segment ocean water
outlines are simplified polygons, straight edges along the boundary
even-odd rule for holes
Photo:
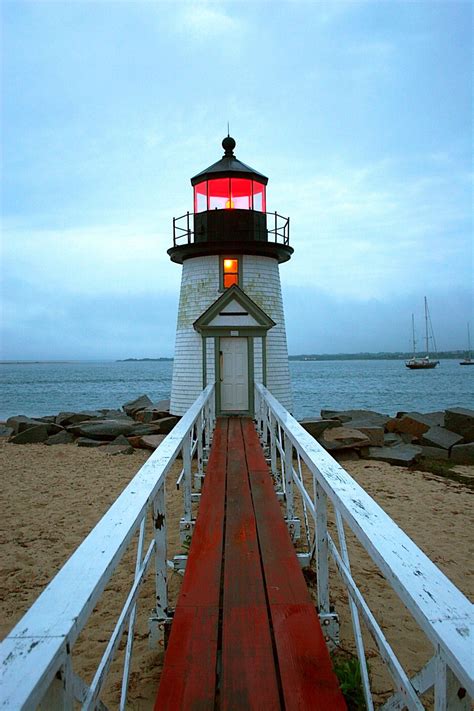
[[[409,371],[401,360],[376,361],[362,360],[358,361],[289,361],[294,401],[294,414],[296,418],[319,415],[321,408],[338,409],[361,408],[392,414],[402,410],[430,411],[455,406],[474,408],[474,367],[460,367],[457,360],[443,360],[436,369],[425,371]],[[39,416],[83,409],[116,408],[145,392],[153,401],[169,397],[173,364],[169,361],[115,362],[96,362],[38,363],[0,364],[0,420],[18,414]]]

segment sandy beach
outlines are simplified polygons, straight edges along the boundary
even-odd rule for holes
[[[2,639],[17,622],[50,580],[108,508],[148,457],[145,450],[136,450],[132,455],[108,456],[99,450],[67,445],[47,447],[41,444],[18,446],[2,441],[0,445],[2,508],[0,540],[2,573],[0,603],[0,632]],[[424,472],[412,471],[373,461],[355,460],[343,463],[347,470],[454,583],[470,598],[474,597],[470,511],[472,490],[465,484]],[[400,659],[410,673],[419,670],[430,655],[430,645],[362,548],[349,537],[353,573]],[[114,624],[120,604],[127,594],[135,562],[135,548],[133,542],[74,648],[74,671],[90,682]],[[150,576],[139,599],[128,709],[152,709],[164,653],[148,649],[147,633],[148,616],[153,604],[153,584]],[[182,493],[176,490],[175,482],[180,468],[177,464],[169,476],[167,495],[169,521],[169,557],[181,550],[177,533]],[[341,619],[341,645],[343,649],[353,650],[346,594],[334,575],[331,595]],[[374,642],[368,637],[367,649],[376,702],[388,696],[389,683],[383,666],[376,655]],[[103,701],[112,708],[117,708],[120,694],[121,658],[120,653],[111,670]],[[179,589],[180,575],[170,573],[171,596],[175,599]],[[460,474],[474,476],[474,467],[458,467]]]

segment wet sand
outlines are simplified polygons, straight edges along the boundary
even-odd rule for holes
[[[2,639],[18,621],[42,590],[116,498],[148,457],[147,451],[136,450],[132,455],[108,456],[99,450],[80,448],[74,445],[13,445],[2,441],[0,445],[2,512],[0,524],[1,565],[0,634]],[[422,472],[415,472],[378,462],[358,460],[343,463],[350,473],[460,589],[472,599],[474,595],[470,512],[471,492],[466,485]],[[410,673],[418,671],[430,655],[430,645],[369,558],[352,537],[348,536],[353,574],[392,644]],[[121,604],[127,595],[135,564],[135,546],[133,542],[73,649],[74,671],[90,682],[114,625]],[[150,574],[139,599],[132,669],[127,709],[152,709],[164,653],[148,649],[148,617],[153,605],[153,580]],[[177,529],[182,506],[182,492],[176,490],[175,481],[181,467],[177,463],[168,478],[167,501],[169,519],[169,557],[182,550]],[[335,579],[331,588],[331,597],[341,618],[341,647],[353,649],[346,593]],[[371,639],[367,636],[367,648],[376,700],[387,697],[389,682]],[[111,708],[117,708],[120,694],[121,666],[124,645],[122,641],[117,659],[112,666],[103,699]],[[170,571],[171,598],[175,601],[181,577]],[[474,475],[474,467],[461,467],[460,471]]]

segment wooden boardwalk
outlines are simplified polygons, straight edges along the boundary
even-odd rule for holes
[[[205,481],[185,574],[175,613],[154,711],[257,709],[261,711],[304,709],[318,711],[335,711],[346,708],[335,677],[314,605],[311,600],[275,494],[270,474],[253,423],[249,418],[218,418],[207,469]]]

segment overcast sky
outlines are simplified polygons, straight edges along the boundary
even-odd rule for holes
[[[322,2],[312,1],[182,2],[34,1],[2,2],[3,28],[2,358],[8,359],[118,358],[173,355],[181,268],[165,254],[172,240],[172,217],[193,209],[189,178],[222,156],[221,142],[229,120],[238,158],[268,176],[267,209],[291,216],[291,241],[296,253],[281,269],[290,353],[408,350],[412,311],[421,331],[423,296],[427,294],[439,349],[466,347],[466,324],[472,317],[472,3],[451,1]]]

